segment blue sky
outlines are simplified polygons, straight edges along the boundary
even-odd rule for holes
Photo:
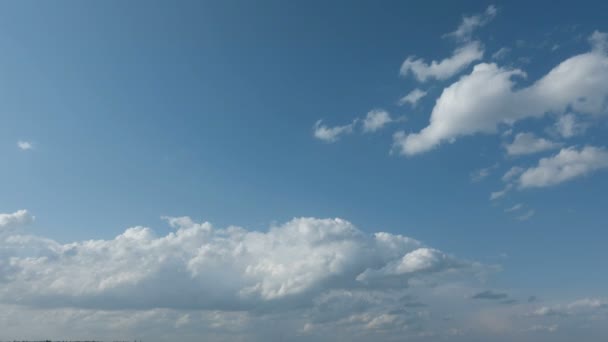
[[[82,331],[94,331],[102,338],[144,336],[149,340],[266,338],[279,316],[288,315],[285,334],[297,331],[300,340],[371,338],[390,340],[404,333],[420,340],[444,337],[449,340],[504,339],[534,340],[576,337],[594,342],[608,317],[605,266],[608,121],[608,26],[605,20],[608,4],[601,2],[416,2],[179,2],[105,2],[4,3],[0,5],[0,151],[5,165],[0,170],[0,268],[0,301],[12,318],[39,314],[50,325],[31,332],[0,313],[0,325],[12,326],[0,339],[81,337]],[[249,250],[251,263],[236,259],[212,268],[192,266],[210,259],[200,251],[219,249],[225,239],[235,244],[223,251]],[[200,298],[200,304],[187,308],[162,285],[175,277],[160,260],[170,260],[191,277],[177,278],[186,298]],[[336,319],[323,321],[322,310],[341,308],[344,296],[381,304],[338,314]],[[393,292],[426,304],[398,315],[388,299],[368,298]],[[387,256],[378,232],[387,232],[395,242],[405,235],[420,242]],[[320,250],[312,248],[309,231],[343,243]],[[91,280],[92,292],[74,288],[67,274]],[[125,319],[123,315],[143,318],[109,332],[102,327]],[[233,293],[218,292],[206,283],[219,276]],[[171,328],[147,337],[146,320]],[[348,259],[346,266],[320,267],[327,258]],[[257,254],[260,239],[272,246],[266,259]],[[64,326],[48,318],[50,311],[71,319]],[[168,298],[159,302],[134,295],[132,291]],[[129,275],[120,265],[150,270]],[[179,238],[179,232],[199,244],[192,247]],[[35,290],[42,281],[54,284],[50,290]],[[243,227],[248,237],[235,233],[229,226]],[[301,271],[298,255],[311,262]],[[353,253],[351,243],[370,253]],[[432,318],[452,316],[467,313],[450,321]],[[474,294],[493,293],[486,302]],[[234,273],[217,275],[221,265]],[[103,275],[87,276],[85,270],[97,270]],[[430,318],[412,323],[411,315]],[[83,317],[100,320],[93,326]],[[150,257],[143,267],[136,261]]]

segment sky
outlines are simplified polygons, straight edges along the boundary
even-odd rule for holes
[[[500,341],[604,341],[608,333],[608,275],[606,269],[608,160],[608,3],[601,1],[478,1],[456,2],[424,1],[232,1],[106,1],[0,2],[0,290],[0,341],[27,339],[82,339],[168,341]]]

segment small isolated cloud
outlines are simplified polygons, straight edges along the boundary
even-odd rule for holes
[[[468,43],[463,46],[456,49],[451,56],[441,61],[437,61],[433,60],[430,64],[421,59],[417,59],[413,56],[408,57],[403,63],[400,70],[400,74],[405,77],[411,73],[415,76],[418,81],[423,82],[429,79],[445,80],[453,76],[468,66],[474,61],[479,60],[483,57],[483,49],[478,41],[474,41]]]
[[[318,120],[315,124],[313,128],[313,133],[314,137],[325,142],[330,143],[338,141],[341,136],[352,133],[354,125],[356,120],[351,123],[347,125],[330,127],[324,124],[323,124],[322,120]]]
[[[555,185],[580,177],[587,175],[595,171],[608,168],[608,152],[606,149],[592,146],[586,146],[581,149],[573,147],[565,148],[561,149],[559,153],[554,156],[540,159],[537,166],[523,171],[517,180],[518,187],[521,189],[539,187],[546,187]]]
[[[483,168],[473,171],[470,175],[471,181],[474,182],[479,182],[483,180],[488,177],[491,173],[491,171],[497,167],[498,167],[498,163],[489,167]]]
[[[409,103],[412,107],[416,106],[419,100],[420,100],[427,95],[427,92],[420,89],[416,88],[409,93],[403,97],[398,101],[398,105],[402,106]]]
[[[375,132],[381,129],[386,125],[395,121],[390,115],[387,111],[380,109],[375,109],[368,112],[366,116],[363,120],[363,132],[368,133]]]
[[[497,12],[497,8],[491,4],[483,13],[470,16],[463,16],[461,23],[456,30],[450,33],[444,35],[444,37],[448,37],[453,38],[459,41],[467,41],[471,39],[474,30],[485,25],[489,22],[496,16]]]
[[[486,290],[475,294],[471,297],[472,299],[493,300],[504,300],[508,298],[508,296],[506,293],[502,293],[496,292],[490,290]]]
[[[589,125],[577,119],[576,115],[570,113],[562,116],[557,120],[553,128],[553,130],[563,138],[570,138],[584,133]]]
[[[30,215],[27,210],[19,210],[13,213],[0,213],[0,231],[7,229],[14,228],[19,226],[26,225],[34,221],[34,216]]]
[[[536,153],[560,147],[560,144],[548,140],[543,138],[538,138],[532,133],[518,133],[515,137],[512,143],[503,145],[505,148],[508,154],[512,156],[516,156]]]
[[[519,210],[523,208],[523,204],[519,203],[514,205],[513,206],[508,208],[503,211],[507,212],[514,212]]]
[[[28,141],[23,141],[21,140],[17,142],[17,146],[19,149],[24,151],[33,149],[34,147],[33,143]]]
[[[507,57],[508,54],[510,53],[511,49],[507,47],[502,47],[494,53],[492,54],[492,58],[495,60],[501,60]]]
[[[525,213],[517,217],[517,220],[522,221],[526,221],[533,217],[535,214],[535,210],[531,209]]]
[[[503,197],[511,190],[512,186],[513,185],[509,184],[502,190],[496,191],[491,193],[490,196],[490,200],[495,200],[499,199]]]

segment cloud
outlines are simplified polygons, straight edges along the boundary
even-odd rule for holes
[[[493,169],[497,168],[498,167],[498,163],[489,167],[483,168],[482,168],[471,173],[470,176],[472,182],[479,182],[488,177]]]
[[[511,49],[506,47],[502,47],[493,54],[492,53],[492,58],[496,60],[500,60],[506,58],[506,56],[510,53]]]
[[[496,191],[491,193],[490,196],[490,200],[496,200],[503,197],[511,190],[512,186],[512,184],[508,184],[503,190]]]
[[[401,154],[410,156],[430,151],[446,141],[453,141],[460,137],[478,133],[495,134],[500,124],[512,125],[516,122],[525,118],[540,117],[548,113],[564,113],[568,111],[590,115],[599,115],[608,113],[608,57],[603,49],[602,40],[595,33],[591,40],[592,51],[566,59],[541,78],[528,87],[516,87],[515,77],[527,77],[523,70],[500,67],[493,63],[482,63],[475,66],[470,74],[464,76],[443,90],[432,111],[429,125],[417,133],[408,134],[402,133],[394,135],[394,146]]]
[[[506,182],[507,182],[513,179],[524,171],[525,171],[525,169],[521,167],[516,166],[511,168],[503,175],[502,180]]]
[[[27,210],[19,210],[15,212],[7,214],[5,213],[0,213],[0,232],[3,230],[7,230],[13,228],[29,224],[35,220],[34,216],[30,215]]]
[[[160,237],[147,227],[133,227],[111,240],[93,240],[63,244],[36,236],[12,235],[0,240],[0,250],[11,263],[0,267],[0,281],[4,280],[0,290],[0,302],[43,308],[67,307],[106,310],[144,310],[157,308],[203,310],[274,310],[278,308],[292,308],[312,305],[314,298],[329,291],[361,289],[371,291],[389,286],[388,279],[400,284],[400,288],[407,288],[410,281],[459,270],[470,272],[474,264],[458,260],[408,237],[386,233],[366,235],[349,222],[341,219],[298,218],[264,232],[250,231],[237,227],[217,229],[208,223],[197,223],[187,217],[165,218],[175,231]]]
[[[489,22],[496,16],[497,12],[497,8],[491,4],[485,11],[486,12],[480,14],[469,16],[463,16],[461,23],[456,30],[450,33],[444,35],[444,37],[450,37],[460,41],[466,41],[470,40],[474,30],[485,25]]]
[[[527,330],[527,331],[538,332],[556,332],[559,327],[559,325],[555,324],[551,325],[534,325]]]
[[[520,210],[522,207],[523,209],[523,204],[519,203],[517,204],[516,204],[511,207],[504,210],[506,212],[512,212]]]
[[[417,104],[419,100],[420,100],[427,95],[427,92],[420,89],[416,88],[409,93],[403,97],[398,101],[398,105],[402,106],[408,103],[414,108]]]
[[[608,309],[608,301],[598,298],[583,298],[570,302],[549,306],[542,306],[532,311],[528,316],[576,316],[593,314],[599,311]]]
[[[586,146],[580,149],[573,147],[565,148],[561,149],[559,153],[554,156],[540,159],[537,166],[523,171],[517,180],[517,184],[520,189],[552,186],[580,177],[587,175],[595,171],[608,168],[608,153],[607,149],[590,146]]]
[[[323,124],[322,120],[318,120],[315,124],[313,128],[313,133],[314,137],[325,142],[329,143],[336,142],[343,135],[352,133],[354,125],[356,122],[356,120],[351,123],[347,125],[330,127],[324,124]]]
[[[21,141],[21,140],[17,142],[17,147],[22,150],[24,150],[24,151],[33,149],[34,147],[32,142],[25,141]]]
[[[505,144],[504,146],[508,154],[512,156],[516,156],[536,153],[560,147],[560,144],[548,140],[543,138],[538,138],[532,133],[518,133],[511,144]]]
[[[516,218],[520,221],[526,221],[533,217],[535,214],[535,210],[531,209]]]
[[[386,111],[381,109],[375,109],[368,112],[366,116],[363,120],[363,132],[368,133],[377,131],[381,129],[386,125],[397,120],[391,118],[390,114]]]
[[[438,62],[434,60],[430,64],[421,59],[417,59],[413,56],[408,57],[403,63],[400,70],[400,74],[404,77],[408,76],[411,72],[420,82],[424,82],[430,79],[444,80],[449,78],[461,71],[475,61],[480,60],[483,56],[483,49],[478,41],[474,41],[468,43],[463,46],[456,49],[450,57]]]
[[[564,138],[570,138],[584,133],[589,125],[585,123],[579,121],[574,114],[569,113],[562,116],[557,120],[554,126],[553,130],[557,133]]]
[[[494,292],[490,290],[486,290],[475,294],[470,298],[474,299],[495,300],[503,300],[509,297],[506,293],[502,293]]]

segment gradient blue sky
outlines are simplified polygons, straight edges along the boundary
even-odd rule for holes
[[[88,240],[111,240],[131,226],[146,226],[162,237],[174,230],[159,217],[190,217],[196,222],[208,221],[219,228],[234,225],[261,232],[299,217],[346,219],[367,235],[380,231],[412,237],[449,255],[497,269],[472,289],[503,291],[522,303],[531,295],[546,300],[546,307],[569,307],[567,303],[582,299],[597,300],[601,319],[606,320],[608,277],[606,269],[606,196],[608,184],[604,146],[608,146],[606,100],[608,85],[602,82],[598,89],[604,112],[589,114],[567,105],[566,111],[546,111],[545,115],[499,124],[498,131],[463,135],[421,153],[403,154],[396,150],[396,132],[415,133],[427,126],[434,106],[443,91],[480,63],[496,63],[500,68],[525,70],[526,78],[515,77],[515,90],[531,86],[563,61],[592,50],[588,37],[608,30],[606,2],[501,1],[433,2],[315,1],[91,2],[1,2],[0,7],[0,90],[0,213],[11,215],[24,208],[31,217],[22,234],[40,235],[62,244]],[[588,146],[597,147],[599,161],[580,174],[554,185],[514,190],[492,201],[489,194],[506,187],[501,178],[511,167],[534,168],[541,158],[552,158],[569,148],[578,153]],[[420,80],[398,70],[409,56],[438,62],[472,41],[480,42],[484,55],[443,79]],[[509,155],[506,148],[518,133],[529,133],[554,146],[521,156]],[[373,109],[384,109],[395,120],[373,133],[362,132],[362,119]],[[314,136],[317,121],[328,128],[347,125],[357,118],[350,131],[327,142]],[[469,39],[444,36],[459,27],[464,16],[482,18]],[[551,128],[567,113],[582,127],[578,135],[562,136]],[[417,87],[428,93],[415,106],[398,104],[399,99]],[[537,330],[550,334],[567,323],[540,322]],[[199,336],[214,338],[207,330],[184,335],[178,330],[164,338]],[[81,336],[67,328],[53,336]],[[33,298],[25,307],[44,313]],[[572,336],[595,338],[571,327]],[[17,328],[1,338],[20,338]],[[538,309],[535,302],[517,314]],[[139,328],[131,328],[123,336],[137,335]],[[491,57],[502,48],[508,48],[503,56]],[[492,4],[496,15],[483,14]],[[19,311],[21,303],[8,303]],[[106,310],[87,306],[86,310]]]

